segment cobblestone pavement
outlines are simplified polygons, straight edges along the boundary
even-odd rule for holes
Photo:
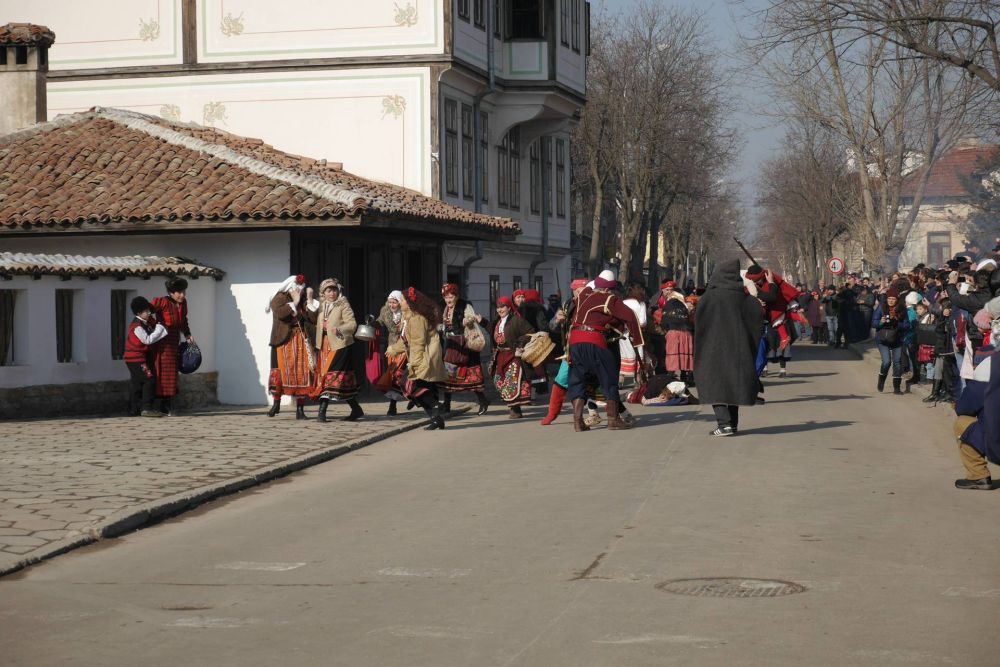
[[[423,415],[416,411],[395,418],[377,417],[354,423],[340,422],[294,421],[294,410],[285,410],[274,419],[265,418],[263,408],[226,409],[162,419],[114,417],[0,422],[0,574],[108,534],[117,534],[141,524],[158,513],[176,511],[190,505],[320,461],[421,424]],[[370,412],[381,414],[385,405],[372,404]],[[335,420],[343,409],[331,408]]]

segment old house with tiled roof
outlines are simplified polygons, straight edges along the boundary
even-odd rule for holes
[[[342,163],[347,171],[377,182],[392,183],[471,211],[512,218],[524,232],[504,242],[456,238],[443,243],[441,275],[464,286],[463,292],[479,310],[489,309],[493,296],[523,285],[552,293],[570,281],[572,240],[580,224],[572,219],[570,149],[573,126],[586,101],[590,3],[585,0],[381,0],[366,3],[349,0],[138,0],[134,2],[59,0],[0,0],[0,21],[29,21],[48,25],[60,37],[51,48],[47,119],[97,106],[127,109],[259,138],[283,151]],[[324,253],[314,258],[324,273],[336,273],[340,268]]]
[[[129,295],[159,296],[164,288],[156,276],[190,275],[190,321],[205,358],[199,373],[217,378],[218,399],[230,404],[263,403],[269,359],[267,342],[272,318],[263,310],[277,285],[294,270],[306,273],[313,285],[331,273],[345,281],[347,294],[359,313],[376,312],[390,289],[412,284],[433,294],[442,279],[443,244],[451,239],[498,243],[518,237],[520,226],[510,219],[477,213],[398,185],[367,179],[345,171],[341,165],[280,151],[263,142],[213,128],[120,109],[97,108],[34,124],[0,138],[0,291],[4,291],[0,329],[0,390],[47,384],[77,384],[85,398],[89,387],[127,377],[123,364],[114,360],[122,304]],[[5,63],[18,71],[45,67],[40,57],[22,64],[17,56]],[[21,85],[39,85],[28,76]]]
[[[916,221],[907,239],[900,261],[900,269],[909,269],[919,263],[935,266],[939,266],[956,254],[966,249],[967,240],[959,224],[966,219],[972,211],[967,183],[987,170],[1000,154],[1000,146],[982,145],[977,140],[968,140],[960,144],[940,157],[932,167]],[[903,183],[901,218],[905,217],[913,201],[917,176],[916,171]]]

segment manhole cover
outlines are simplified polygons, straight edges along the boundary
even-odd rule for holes
[[[723,578],[704,578],[682,579],[663,582],[656,585],[658,589],[675,594],[706,597],[741,598],[755,598],[784,596],[803,592],[807,590],[805,586],[788,581],[746,578],[727,577]]]

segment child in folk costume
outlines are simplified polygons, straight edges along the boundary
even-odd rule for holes
[[[470,303],[459,298],[458,285],[447,283],[442,286],[441,294],[445,304],[443,311],[443,325],[446,341],[444,362],[448,378],[441,385],[444,395],[442,409],[445,414],[451,412],[451,397],[452,393],[472,392],[476,395],[479,407],[477,414],[482,415],[486,413],[489,403],[484,392],[484,383],[480,352],[467,347],[466,328],[473,326],[478,328],[483,321],[482,316],[478,315]]]
[[[637,351],[632,345],[626,336],[618,341],[621,360],[619,372],[619,384],[623,385],[626,378],[633,377],[639,372],[642,362],[641,351]],[[639,326],[645,329],[647,325],[647,312],[645,294],[645,289],[641,284],[637,283],[631,286],[623,303],[635,313]]]
[[[492,329],[494,344],[493,358],[490,365],[490,374],[501,398],[508,406],[510,411],[509,419],[519,419],[523,417],[521,407],[531,403],[531,385],[528,379],[530,372],[526,372],[517,353],[527,341],[533,331],[528,322],[515,311],[513,300],[507,297],[500,297],[496,302],[497,320]]]
[[[271,350],[271,367],[268,389],[274,400],[267,416],[272,417],[279,413],[282,395],[296,396],[296,419],[306,419],[304,408],[306,399],[312,395],[316,362],[312,344],[305,327],[307,322],[315,323],[319,304],[313,297],[313,288],[306,289],[304,275],[288,277],[281,285],[266,309],[272,316],[272,326],[270,342]]]
[[[165,327],[167,334],[153,349],[153,369],[156,379],[156,395],[160,400],[161,411],[172,416],[178,414],[172,403],[178,392],[178,349],[183,337],[189,344],[194,344],[188,321],[188,306],[186,298],[187,281],[182,278],[175,277],[167,280],[165,284],[167,296],[155,298],[151,304],[154,317]]]
[[[357,421],[365,416],[356,398],[359,392],[359,386],[351,361],[351,347],[354,343],[353,336],[358,326],[352,309],[343,293],[343,287],[337,279],[327,278],[320,285],[321,302],[316,315],[316,348],[318,352],[318,363],[312,399],[320,402],[318,418],[320,422],[327,422],[327,409],[331,401],[346,401],[352,411],[342,421]]]
[[[164,417],[163,413],[152,408],[155,389],[155,376],[152,368],[153,346],[167,335],[167,330],[162,324],[158,323],[152,315],[152,305],[143,297],[135,297],[130,305],[135,317],[129,326],[126,336],[124,359],[130,374],[130,393],[129,416]]]
[[[385,386],[376,387],[384,393],[389,400],[389,407],[386,416],[395,416],[397,412],[397,401],[404,398],[401,387],[395,381],[401,374],[406,364],[407,358],[406,345],[401,336],[403,325],[403,312],[401,306],[403,295],[401,291],[395,290],[388,295],[387,299],[380,312],[377,322],[384,327],[387,333],[386,340],[386,372],[382,375],[386,380]]]
[[[438,384],[448,379],[444,366],[441,338],[438,334],[441,314],[437,304],[413,287],[406,289],[401,305],[404,321],[401,337],[406,346],[408,362],[399,379],[399,384],[407,398],[423,408],[432,421],[424,430],[444,429],[445,425],[438,402]]]

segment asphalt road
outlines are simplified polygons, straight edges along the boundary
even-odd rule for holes
[[[739,437],[711,439],[711,409],[641,409],[641,427],[629,432],[574,433],[565,414],[552,426],[507,421],[498,409],[486,418],[462,417],[443,432],[406,434],[136,533],[76,551],[0,580],[0,664],[7,665],[680,665],[1000,665],[999,493],[961,492],[951,485],[961,473],[946,407],[928,408],[913,397],[874,396],[874,369],[842,352],[797,346],[790,379],[769,381],[767,406],[744,410]],[[701,589],[750,597],[710,597],[670,592],[697,588],[678,579],[735,577],[732,587]],[[754,578],[800,585],[805,591],[770,598],[787,587],[745,583]]]

